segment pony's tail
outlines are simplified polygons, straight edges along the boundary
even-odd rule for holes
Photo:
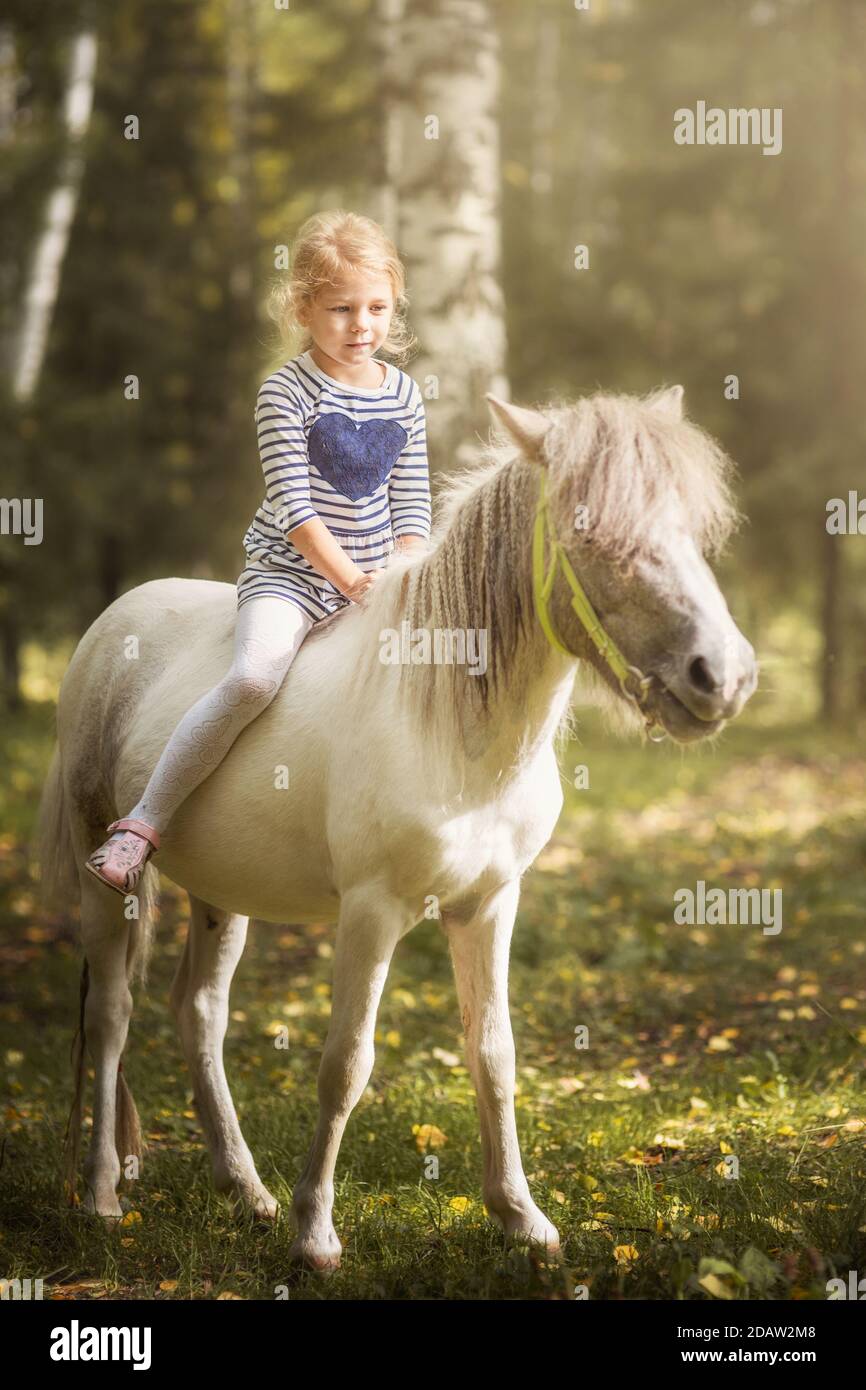
[[[115,1145],[123,1176],[125,1167],[130,1157],[134,1157],[140,1165],[143,1153],[143,1141],[140,1120],[134,1099],[125,1078],[122,1061],[118,1065],[116,1103]]]
[[[138,898],[139,916],[129,922],[129,933],[126,966],[127,982],[136,981],[145,985],[154,942],[156,921],[159,907],[159,872],[152,862],[145,865],[138,887]]]

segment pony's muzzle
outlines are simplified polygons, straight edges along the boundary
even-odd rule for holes
[[[740,633],[721,640],[706,642],[685,656],[672,688],[677,696],[696,717],[709,721],[734,718],[757,686],[757,664],[754,649]]]

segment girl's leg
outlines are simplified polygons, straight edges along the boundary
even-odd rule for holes
[[[130,818],[141,819],[163,834],[177,806],[218,764],[243,728],[272,700],[313,621],[289,601],[271,596],[250,599],[238,608],[233,664],[223,679],[190,708],[177,725],[156,766],[138,804],[128,813]]]
[[[124,819],[135,819],[162,835],[178,805],[218,764],[243,728],[271,702],[313,621],[291,601],[271,596],[264,596],[248,600],[238,608],[233,661],[225,677],[186,711],[170,737],[140,799]],[[116,831],[86,862],[93,870],[104,869],[106,880],[122,892],[133,892],[153,845],[129,829]]]

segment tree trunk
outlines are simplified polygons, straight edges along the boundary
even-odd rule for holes
[[[399,100],[402,59],[400,43],[401,24],[404,14],[405,0],[378,0],[378,15],[382,79],[380,97],[382,120],[381,166],[378,219],[388,235],[396,242],[399,238],[399,204],[398,189],[401,164],[401,117]]]
[[[226,29],[226,82],[228,121],[231,134],[229,169],[234,191],[233,212],[235,225],[236,259],[229,276],[229,288],[250,327],[254,319],[253,298],[254,266],[257,243],[255,219],[255,187],[252,171],[249,131],[251,98],[255,80],[254,55],[256,51],[255,14],[251,0],[231,0]]]
[[[17,107],[16,83],[17,75],[16,49],[14,32],[10,23],[1,23],[0,28],[0,146],[4,147],[9,145],[14,137]]]
[[[14,140],[17,114],[17,62],[14,32],[10,24],[4,23],[0,27],[0,153],[8,161],[10,148]],[[12,250],[14,243],[10,228],[4,241],[4,257],[0,264],[0,369],[4,376],[11,374],[15,333],[14,328],[13,306],[17,296],[17,268]]]
[[[84,165],[81,149],[88,128],[92,106],[97,53],[97,38],[95,32],[85,30],[72,39],[64,100],[64,123],[66,128],[67,146],[61,165],[57,183],[48,200],[25,292],[21,328],[13,354],[12,387],[15,398],[23,403],[31,398],[37,386],[45,354],[51,320],[58,295],[61,271],[78,200]]]
[[[499,140],[498,136],[499,54],[498,30],[489,0],[406,0],[399,36],[400,69],[397,101],[401,157],[398,191],[398,245],[407,265],[412,323],[422,349],[410,368],[420,385],[428,414],[431,471],[472,460],[479,434],[486,438],[490,416],[483,393],[507,394],[504,302],[501,285]]]
[[[22,703],[20,684],[20,632],[16,609],[7,605],[0,614],[0,645],[2,649],[3,677],[3,695],[5,707],[10,713],[22,708]]]

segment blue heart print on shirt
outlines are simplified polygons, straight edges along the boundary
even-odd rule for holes
[[[315,422],[309,434],[308,445],[309,458],[324,479],[340,494],[354,501],[372,495],[387,477],[408,442],[408,432],[394,420],[367,420],[357,427],[350,417],[335,412],[320,416]]]

